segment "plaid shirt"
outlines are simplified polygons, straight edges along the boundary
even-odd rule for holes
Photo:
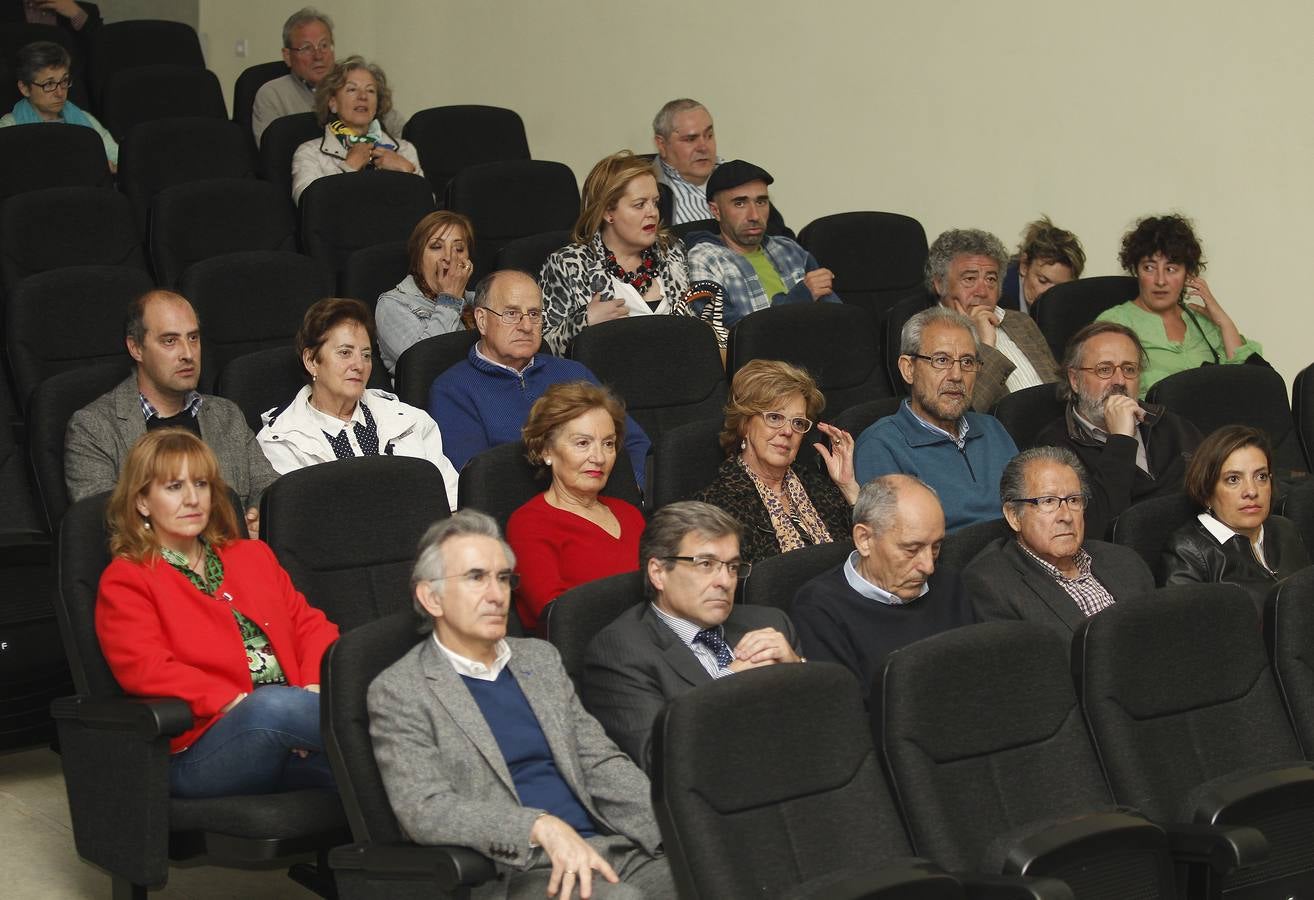
[[[690,279],[694,281],[705,280],[720,284],[725,294],[724,324],[728,328],[750,313],[770,307],[775,299],[768,297],[752,265],[744,255],[726,246],[720,235],[692,240],[687,251]],[[763,238],[762,248],[784,284],[787,292],[779,303],[813,302],[811,293],[803,282],[806,272],[820,267],[815,258],[797,242],[786,237],[768,235]],[[823,297],[822,302],[841,302],[835,293]]]
[[[1076,578],[1068,578],[1056,567],[1040,558],[1024,544],[1019,541],[1020,548],[1057,583],[1073,600],[1085,616],[1089,618],[1114,603],[1114,598],[1108,590],[1092,573],[1092,559],[1087,551],[1081,548],[1073,559],[1079,572]]]
[[[198,391],[192,390],[185,396],[183,410],[189,412],[193,417],[197,417],[203,401],[203,397]],[[143,394],[138,394],[144,419],[149,422],[151,418],[158,417],[159,413]]]

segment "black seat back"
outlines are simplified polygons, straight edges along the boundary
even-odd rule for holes
[[[1201,510],[1193,500],[1183,493],[1176,493],[1166,496],[1149,498],[1134,504],[1122,512],[1112,525],[1112,541],[1135,550],[1149,566],[1158,586],[1163,584],[1166,573],[1163,552],[1168,538],[1180,527],[1191,521]]]
[[[472,165],[511,160],[529,160],[530,154],[524,124],[520,116],[512,110],[499,107],[476,105],[454,105],[421,110],[412,115],[405,125],[402,136],[416,146],[422,167],[433,188],[435,195],[441,196],[449,181],[459,172]]]
[[[249,178],[214,178],[174,185],[163,189],[152,198],[150,209],[149,250],[158,284],[175,286],[186,269],[195,262],[228,253],[257,250],[295,252],[296,224],[293,208],[288,198],[267,182]]]
[[[648,483],[650,499],[649,510],[654,511],[669,503],[691,499],[715,480],[719,468],[726,456],[719,443],[719,436],[724,424],[723,418],[718,416],[678,426],[663,432],[653,441],[652,473]]]
[[[549,256],[554,252],[570,243],[571,236],[569,231],[558,229],[511,240],[502,246],[497,253],[494,266],[495,270],[511,269],[526,272],[538,280],[543,266]]]
[[[1057,386],[1053,383],[1037,385],[1009,393],[997,401],[990,413],[1001,422],[1021,451],[1034,447],[1036,438],[1045,427],[1064,415],[1065,403],[1059,396]]]
[[[70,506],[59,526],[57,540],[57,587],[55,607],[74,684],[78,694],[103,697],[119,695],[123,693],[103,656],[95,629],[95,604],[101,575],[110,562],[105,516],[109,492],[85,498]]]
[[[93,129],[77,127],[13,127],[0,130],[0,158],[7,162],[0,172],[0,201],[19,193],[47,188],[72,186],[103,187],[110,183],[111,177],[102,141]]]
[[[447,369],[468,357],[470,349],[479,338],[478,331],[470,330],[438,335],[423,339],[402,352],[394,371],[394,381],[397,395],[404,402],[422,409],[428,409],[430,389],[434,380]]]
[[[288,74],[289,67],[280,59],[247,67],[239,75],[234,84],[233,99],[232,120],[248,138],[250,150],[254,158],[258,153],[253,131],[253,108],[256,95],[265,83]]]
[[[304,252],[321,263],[333,276],[336,284],[353,251],[385,242],[406,241],[418,221],[435,209],[428,182],[409,173],[367,170],[360,172],[320,178],[310,184],[302,194],[299,203],[301,222],[301,246]]]
[[[922,282],[928,247],[924,228],[916,219],[898,213],[865,211],[841,213],[818,218],[799,231],[799,241],[820,263],[834,273],[833,289],[843,301],[866,308],[877,321],[894,302],[918,290]]]
[[[961,573],[972,560],[988,545],[998,539],[1012,536],[1013,532],[1006,520],[1001,518],[976,523],[960,528],[947,535],[941,545],[940,553],[936,560],[936,569]]]
[[[1314,566],[1304,569],[1279,584],[1270,595],[1265,610],[1265,636],[1277,685],[1302,749],[1302,757],[1307,759],[1314,755]]]
[[[165,119],[190,118],[205,118],[226,121],[228,116],[221,86],[214,73],[204,69],[168,64],[135,67],[114,73],[104,90],[102,100],[103,123],[120,143],[125,140],[135,128],[145,123]],[[166,141],[179,141],[179,132],[171,131],[163,135]],[[251,153],[243,141],[241,146],[249,164]]]
[[[406,241],[392,241],[358,249],[350,254],[338,284],[338,295],[360,300],[373,311],[380,296],[393,289],[409,275],[409,258]]]
[[[772,606],[788,612],[797,591],[807,582],[836,566],[842,565],[855,548],[853,542],[846,535],[834,535],[835,540],[831,543],[818,544],[768,557],[754,563],[750,575],[743,583],[741,595],[742,603]]]
[[[198,36],[191,26],[179,22],[143,19],[114,22],[102,25],[94,36],[89,69],[96,107],[103,106],[105,91],[115,73],[138,67],[156,65],[174,65],[204,70],[205,62]]]
[[[259,147],[259,170],[264,178],[276,187],[280,193],[291,201],[292,195],[292,160],[296,150],[302,143],[323,136],[324,130],[311,111],[278,117],[268,125],[262,135]]]
[[[1137,280],[1130,276],[1095,276],[1052,286],[1035,303],[1032,313],[1041,332],[1045,337],[1056,360],[1062,363],[1068,340],[1084,326],[1091,323],[1104,311],[1135,298],[1138,292]]]
[[[564,668],[573,680],[578,682],[582,674],[585,655],[589,644],[598,633],[609,625],[625,610],[645,600],[643,581],[647,576],[641,567],[640,571],[629,572],[598,579],[567,590],[547,605],[540,616],[538,628],[542,637],[552,643],[560,653]]]

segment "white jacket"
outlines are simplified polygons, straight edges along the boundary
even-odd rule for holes
[[[321,177],[354,172],[345,163],[348,152],[334,134],[325,125],[324,134],[300,145],[294,153],[292,164],[292,200],[298,205],[300,196],[311,183]],[[423,177],[424,173],[420,165],[416,148],[410,142],[394,137],[384,132],[384,137],[391,143],[396,145],[396,152],[415,166],[414,175]]]
[[[367,389],[362,399],[375,419],[381,454],[427,459],[442,473],[451,509],[455,511],[457,503],[458,473],[443,452],[441,435],[437,425],[427,412],[401,402],[394,394],[378,389]],[[336,460],[336,456],[309,404],[311,388],[309,384],[301,389],[291,404],[275,417],[273,408],[260,416],[264,426],[257,436],[258,443],[272,466],[280,475],[307,466]]]

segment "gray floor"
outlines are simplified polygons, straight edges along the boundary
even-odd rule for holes
[[[67,802],[58,756],[45,748],[0,756],[0,846],[5,848],[5,867],[0,879],[0,895],[14,900],[80,898],[109,898],[110,880],[102,872],[78,859],[74,848]],[[304,899],[316,896],[288,879],[284,869],[256,872],[198,866],[171,869],[167,887],[150,895],[161,900],[203,900],[239,897],[247,900]]]

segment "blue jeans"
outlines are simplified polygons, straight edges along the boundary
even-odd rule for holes
[[[307,788],[337,789],[323,748],[319,724],[319,694],[293,686],[271,685],[257,688],[207,730],[191,747],[172,756],[170,763],[170,789],[172,796],[197,798],[230,795],[264,794]],[[295,748],[311,751],[306,759],[292,752]]]

